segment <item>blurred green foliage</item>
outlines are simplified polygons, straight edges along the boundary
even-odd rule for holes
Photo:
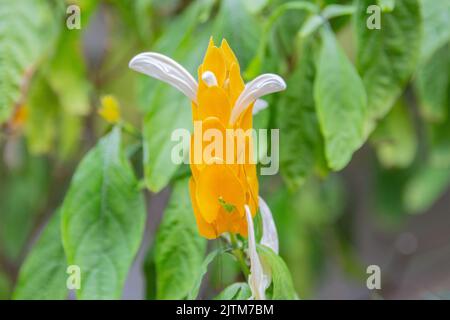
[[[56,279],[65,279],[66,261],[82,265],[86,272],[79,298],[120,298],[125,280],[141,241],[144,228],[144,200],[141,190],[145,188],[151,224],[156,220],[151,199],[169,185],[172,194],[143,266],[145,272],[148,298],[202,298],[247,299],[251,293],[233,256],[227,253],[209,257],[205,265],[206,241],[198,235],[189,199],[185,176],[189,171],[170,162],[171,132],[176,128],[191,128],[191,111],[186,98],[172,88],[128,70],[128,62],[139,51],[156,51],[174,58],[195,76],[210,37],[227,39],[238,58],[246,81],[263,72],[279,73],[287,81],[288,91],[268,98],[269,107],[254,118],[256,128],[280,128],[280,175],[260,178],[261,194],[268,199],[277,226],[280,244],[280,257],[262,246],[259,252],[274,274],[269,296],[275,298],[314,298],[328,259],[335,259],[350,278],[364,283],[362,264],[355,255],[351,232],[352,209],[342,175],[334,172],[343,170],[362,146],[370,158],[367,175],[373,178],[373,194],[369,194],[377,220],[397,225],[406,221],[408,214],[426,212],[448,188],[450,180],[450,2],[446,0],[142,0],[14,1],[0,0],[0,279],[0,299],[15,298],[67,298],[67,292]],[[97,114],[101,95],[112,94],[120,101],[122,118],[129,124],[112,130]],[[66,28],[68,4],[77,4],[81,9],[81,30]],[[381,29],[369,29],[366,25],[369,5],[381,5]],[[61,205],[62,218],[56,213]]]

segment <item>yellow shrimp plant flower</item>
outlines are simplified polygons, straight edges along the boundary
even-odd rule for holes
[[[223,152],[196,161],[192,146],[197,137],[196,129],[191,136],[190,164],[192,175],[190,182],[190,194],[194,212],[200,234],[209,239],[214,239],[224,233],[236,233],[249,238],[249,254],[251,262],[251,277],[249,281],[255,299],[263,299],[265,289],[270,282],[264,274],[257,254],[252,219],[259,208],[263,218],[263,238],[261,242],[278,252],[278,240],[271,213],[264,201],[258,195],[258,181],[255,162],[253,158],[253,150],[251,138],[246,139],[244,148],[234,153],[232,161],[224,156],[230,146],[225,143]],[[220,47],[216,47],[211,37],[203,62],[198,69],[198,82],[183,67],[173,60],[159,53],[149,52],[139,54],[130,61],[130,68],[172,85],[190,99],[194,124],[201,123],[203,131],[207,129],[214,129],[226,136],[228,130],[245,130],[252,129],[252,118],[255,111],[265,105],[259,98],[265,95],[284,90],[286,85],[282,78],[274,74],[264,74],[245,84],[241,76],[239,62],[226,40],[222,40]]]

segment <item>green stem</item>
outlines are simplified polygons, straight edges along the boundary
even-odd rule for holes
[[[233,248],[232,252],[238,261],[240,265],[242,271],[246,279],[247,279],[250,273],[249,267],[248,266],[245,260],[245,256],[243,251],[239,246],[238,241],[235,234],[230,233],[230,240]]]
[[[261,35],[261,39],[259,43],[258,50],[249,67],[246,71],[246,76],[249,78],[253,78],[260,71],[253,69],[258,69],[264,57],[265,52],[270,31],[276,21],[284,14],[289,11],[299,11],[304,10],[309,12],[313,14],[317,14],[319,12],[319,8],[314,4],[309,2],[299,1],[293,2],[288,2],[281,5],[276,8],[269,17],[265,23],[263,27],[263,31]],[[256,67],[255,64],[259,64]]]
[[[125,132],[133,136],[138,139],[142,139],[142,136],[138,129],[137,129],[132,125],[128,122],[123,120],[120,123],[120,125],[124,132]]]

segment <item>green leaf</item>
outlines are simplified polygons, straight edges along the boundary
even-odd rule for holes
[[[423,39],[421,49],[421,59],[422,63],[429,61],[433,54],[447,42],[450,40],[450,1],[420,0],[423,20]]]
[[[296,214],[300,220],[302,225],[313,226],[319,226],[328,225],[334,223],[343,212],[345,207],[345,189],[339,176],[334,175],[330,175],[326,180],[322,181],[321,180],[312,178],[296,193],[287,196],[290,198],[288,211]]]
[[[421,66],[417,74],[416,83],[416,89],[418,94],[420,111],[422,116],[427,120],[433,122],[441,122],[446,119],[448,111],[449,98],[448,90],[450,87],[450,45],[446,45],[436,51],[428,62]]]
[[[59,300],[65,299],[69,293],[66,285],[67,277],[66,271],[67,265],[64,251],[61,240],[61,234],[60,230],[61,218],[60,212],[56,212],[46,226],[39,239],[28,255],[20,270],[18,281],[13,295],[13,299],[20,300],[32,300],[37,299],[42,300],[46,299]]]
[[[146,293],[145,295],[147,300],[154,300],[156,297],[156,273],[155,258],[155,254],[154,245],[152,245],[149,249],[145,258],[144,265],[143,269],[144,269],[145,278],[146,286]]]
[[[242,1],[250,13],[254,14],[259,12],[267,6],[269,2],[269,0],[242,0]]]
[[[57,141],[57,149],[59,158],[63,161],[67,161],[71,159],[74,155],[80,146],[80,137],[82,134],[83,126],[82,116],[77,116],[69,114],[65,112],[60,115],[59,121],[59,125]]]
[[[291,275],[283,259],[274,252],[269,248],[258,244],[257,250],[262,260],[263,265],[270,270],[272,279],[272,287],[273,285],[271,300],[292,300],[297,299],[297,295],[294,288]]]
[[[363,84],[356,71],[337,42],[333,34],[327,29],[322,32],[322,46],[317,68],[317,76],[314,88],[314,94],[316,105],[316,109],[321,131],[325,141],[325,152],[327,161],[330,168],[337,171],[345,167],[351,159],[352,155],[364,142],[364,126],[366,118],[367,99]]]
[[[172,177],[176,172],[179,166],[172,161],[171,156],[171,152],[173,148],[178,142],[171,141],[171,135],[174,130],[182,128],[189,129],[191,120],[190,101],[183,95],[177,92],[172,88],[163,87],[167,84],[158,85],[157,93],[151,103],[151,109],[146,115],[144,119],[143,131],[144,169],[146,186],[153,192],[159,192],[167,185]]]
[[[5,153],[16,153],[12,156],[15,160],[14,167],[10,167],[0,166],[0,242],[2,246],[3,253],[11,260],[16,260],[19,256],[30,236],[34,221],[46,204],[50,182],[50,172],[48,164],[43,158],[30,156],[27,152],[24,144],[18,141],[16,146],[13,141]]]
[[[395,0],[378,0],[378,4],[381,8],[383,12],[390,12],[394,10],[395,6]]]
[[[430,152],[430,161],[433,166],[444,168],[446,167],[450,167],[450,117],[447,117],[446,121],[442,123],[438,124],[429,124],[427,128],[427,132]]]
[[[323,139],[321,135],[317,118],[313,93],[313,87],[316,70],[315,65],[314,54],[317,50],[316,42],[312,39],[306,39],[302,45],[298,59],[298,63],[293,74],[287,79],[287,89],[280,98],[279,106],[277,106],[278,126],[280,129],[280,138],[283,142],[280,146],[280,163],[282,175],[286,183],[291,190],[295,190],[304,183],[307,178],[313,171],[315,165],[324,158]]]
[[[247,283],[239,282],[231,285],[227,287],[218,295],[213,299],[216,300],[248,300],[251,296],[251,292],[250,288]]]
[[[197,298],[199,293],[200,287],[202,283],[202,281],[208,270],[208,268],[211,262],[219,255],[225,252],[226,251],[223,247],[222,249],[219,248],[209,253],[204,260],[198,272],[194,286],[190,292],[189,291],[188,298],[189,300],[193,300]]]
[[[399,225],[407,218],[405,206],[403,199],[404,188],[412,175],[416,169],[414,165],[405,169],[388,169],[377,164],[374,176],[375,187],[374,190],[374,207],[375,211],[382,222],[388,225]]]
[[[331,19],[339,17],[353,14],[355,11],[355,7],[352,5],[330,4],[324,8],[321,13],[311,16],[306,20],[301,29],[300,32],[301,37],[306,37],[313,33],[321,26],[326,23]]]
[[[172,131],[180,128],[191,129],[191,102],[182,94],[165,83],[161,83],[154,79],[146,77],[144,80],[140,97],[141,103],[145,108],[146,113],[143,126],[144,169],[146,186],[153,192],[158,192],[166,186],[179,167],[171,159],[172,148],[179,142],[171,141]],[[199,16],[211,1],[206,0],[196,2],[190,5],[178,19],[173,22],[164,35],[157,43],[155,51],[165,54],[176,60],[190,71],[194,76],[208,44],[208,28],[190,37],[199,23]]]
[[[417,138],[415,133],[415,129],[413,125],[413,120],[407,105],[403,101],[399,101],[384,119],[380,121],[379,125],[372,135],[371,139],[376,148],[378,159],[385,167],[390,168],[394,167],[399,168],[404,168],[409,166],[414,160],[417,148]]]
[[[25,125],[25,134],[27,138],[27,142],[29,149],[32,154],[44,154],[50,152],[54,146],[57,131],[58,113],[59,105],[57,97],[50,87],[45,78],[39,75],[33,79],[32,84],[27,101],[28,115]]]
[[[63,243],[69,265],[78,265],[81,270],[81,288],[76,292],[79,299],[116,299],[121,297],[121,292],[129,269],[140,244],[144,230],[146,213],[143,195],[138,191],[138,183],[120,145],[121,135],[119,128],[115,127],[108,135],[100,140],[95,148],[86,155],[77,168],[62,207],[62,235]]]
[[[15,105],[23,102],[25,87],[37,65],[48,50],[54,43],[60,29],[63,24],[60,20],[62,16],[62,1],[56,4],[51,1],[36,1],[30,0],[14,1],[0,0],[0,75],[0,124],[7,120],[11,115]]]
[[[373,4],[374,0],[358,0],[355,29],[357,40],[357,54],[358,68],[361,75],[367,92],[368,100],[369,123],[367,124],[366,133],[370,133],[374,127],[374,121],[385,116],[402,93],[404,87],[414,71],[419,58],[421,38],[421,15],[418,0],[408,0],[396,1],[395,9],[391,12],[385,12],[381,14],[381,29],[369,29],[366,25],[369,16],[366,12],[368,6]]]
[[[87,115],[90,110],[89,93],[90,85],[87,79],[87,71],[82,53],[81,42],[81,30],[65,30],[61,37],[56,50],[56,55],[52,58],[48,78],[51,87],[58,95],[61,104],[65,111],[72,115]]]
[[[249,13],[243,1],[239,0],[228,0],[226,1],[221,1],[220,9],[215,21],[213,29],[213,34],[215,41],[220,43],[221,39],[225,38],[237,56],[242,70],[244,70],[249,64],[257,49],[260,32],[260,28],[254,17]]]
[[[445,192],[450,184],[450,168],[438,168],[430,166],[422,166],[416,173],[407,184],[404,193],[403,199],[407,210],[411,213],[421,213],[429,209],[434,202]]]
[[[157,282],[157,299],[182,299],[187,297],[191,291],[197,284],[197,276],[202,267],[206,249],[206,239],[202,238],[198,231],[189,195],[188,183],[188,179],[177,180],[174,186],[168,205],[164,213],[163,218],[156,235],[155,246],[155,258]]]

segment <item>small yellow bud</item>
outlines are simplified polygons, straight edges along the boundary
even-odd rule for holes
[[[111,95],[106,95],[101,98],[101,106],[98,111],[98,114],[109,123],[113,124],[117,123],[121,119],[120,108],[119,103],[115,97]]]
[[[28,107],[24,104],[21,105],[17,107],[11,120],[11,126],[13,129],[17,129],[23,126],[23,125],[26,121],[28,117]]]

